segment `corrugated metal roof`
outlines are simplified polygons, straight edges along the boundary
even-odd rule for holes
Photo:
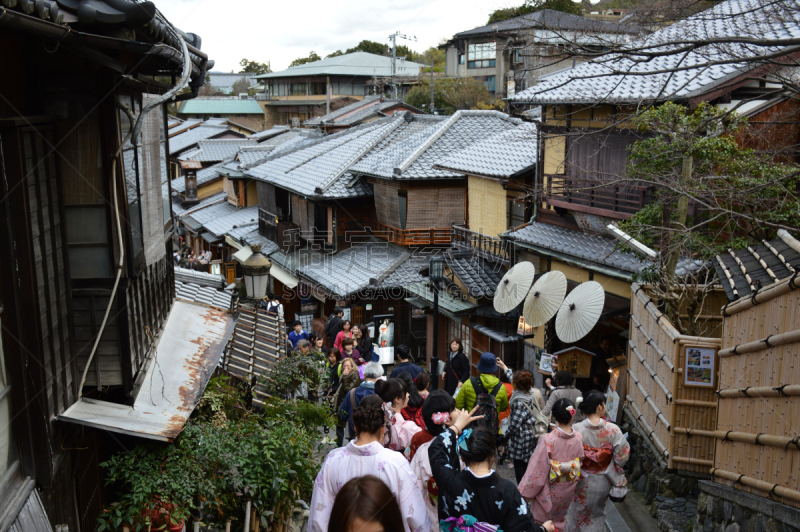
[[[175,278],[176,282],[189,283],[200,286],[209,287],[217,289],[222,289],[227,285],[225,277],[221,275],[212,274],[207,272],[197,271],[191,269],[175,266],[174,269]]]
[[[255,114],[263,114],[263,111],[257,100],[251,99],[244,100],[237,98],[218,98],[210,99],[197,98],[181,102],[178,109],[178,114],[199,114],[203,115],[210,114],[240,115]]]
[[[455,152],[439,161],[435,166],[437,168],[481,176],[500,178],[509,178],[521,172],[535,167],[538,157],[538,140],[536,126],[530,123],[525,123],[516,128],[501,132],[475,143],[464,149]]]
[[[258,205],[239,209],[227,215],[216,217],[204,224],[206,230],[216,235],[225,235],[229,231],[239,226],[249,226],[258,222]]]
[[[221,289],[216,289],[211,287],[190,283],[185,283],[175,280],[176,297],[189,302],[196,303],[224,310],[231,309],[232,292]]]
[[[364,52],[355,52],[296,66],[283,71],[268,73],[256,76],[256,79],[270,79],[303,76],[334,75],[359,76],[367,77],[378,76],[392,76],[391,58]],[[395,76],[415,76],[419,74],[419,69],[427,66],[409,61],[397,60],[396,65]]]
[[[543,77],[539,83],[515,95],[511,100],[516,103],[553,104],[610,102],[619,103],[650,101],[683,100],[703,94],[733,78],[759,66],[758,61],[742,62],[729,62],[776,52],[778,48],[760,46],[756,44],[711,44],[692,51],[632,59],[619,56],[605,56],[569,69]],[[800,38],[800,1],[793,0],[776,4],[759,0],[728,0],[698,14],[691,16],[632,43],[630,49],[650,48],[655,52],[667,52],[677,46],[673,43],[685,41],[687,35],[699,38],[751,37],[757,40]],[[704,67],[710,62],[722,62]]]
[[[640,33],[645,29],[638,26],[617,22],[601,21],[549,9],[544,9],[539,11],[457,33],[454,37],[476,36],[482,34],[493,34],[506,31],[516,31],[524,29],[537,29],[575,31],[598,33]]]
[[[178,300],[174,303],[166,324],[160,336],[155,355],[155,362],[150,365],[132,406],[90,399],[82,397],[57,418],[60,420],[144,438],[172,442],[180,433],[200,398],[213,371],[217,367],[228,339],[233,331],[234,321],[231,315],[221,310]]]

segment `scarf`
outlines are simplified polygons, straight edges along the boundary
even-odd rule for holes
[[[526,392],[521,390],[514,389],[509,405],[512,406],[515,402],[520,401],[529,403],[533,404],[534,397],[530,392]]]

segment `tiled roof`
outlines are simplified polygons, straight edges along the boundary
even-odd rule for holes
[[[244,100],[237,98],[212,98],[208,99],[200,98],[193,99],[180,102],[177,113],[180,114],[200,114],[202,115],[211,114],[234,115],[263,114],[263,111],[257,100],[251,99]]]
[[[174,136],[169,139],[170,155],[174,155],[196,144],[201,140],[208,139],[225,133],[230,130],[227,126],[219,125],[208,125],[204,124]]]
[[[211,139],[198,141],[197,150],[187,154],[182,154],[180,160],[190,160],[204,162],[219,162],[231,157],[235,156],[241,147],[256,145],[256,140],[244,139]]]
[[[200,119],[185,119],[187,120],[175,119],[181,121],[173,127],[172,126],[168,129],[170,137],[176,136],[194,127],[199,126],[203,121]]]
[[[783,237],[749,246],[747,248],[718,255],[713,262],[719,279],[725,290],[729,300],[734,300],[752,295],[753,289],[764,287],[793,275],[796,271],[800,270],[800,245],[789,237]],[[794,244],[798,248],[793,248],[790,243]]]
[[[275,157],[271,155],[268,161],[251,168],[244,173],[275,185],[307,196],[332,198],[365,196],[371,194],[370,189],[358,180],[354,181],[353,177],[347,170],[358,158],[383,138],[401,122],[402,118],[386,118],[316,140],[311,140],[308,145],[290,149],[284,144],[280,148],[287,151],[283,156]]]
[[[242,229],[250,228],[250,231],[240,236],[233,237],[241,243],[251,246],[254,245],[262,245],[262,254],[267,255],[274,253],[279,249],[277,244],[259,233],[257,227],[248,226]],[[229,231],[229,236],[232,236]]]
[[[451,252],[446,254],[446,264],[464,285],[469,295],[476,299],[493,297],[497,286],[500,282],[506,270],[499,265],[490,262],[469,252]]]
[[[467,147],[496,133],[516,128],[522,121],[496,111],[462,110],[444,120],[438,117],[405,114],[406,125],[402,126],[351,168],[351,172],[389,179],[422,179],[463,177],[463,173],[458,173],[434,168],[435,164],[449,155]]]
[[[271,145],[264,146],[258,145],[255,147],[242,149],[237,153],[238,164],[237,166],[247,167],[252,165],[257,162],[262,160],[267,157],[268,157],[275,147]]]
[[[478,305],[456,298],[444,290],[440,290],[438,298],[439,309],[446,313],[454,316],[466,313],[478,307]],[[427,306],[432,306],[434,298],[432,289],[429,283],[425,282],[418,282],[404,286],[406,290],[421,300]]]
[[[319,76],[329,75],[374,77],[388,76],[392,75],[391,58],[365,52],[355,52],[335,57],[331,57],[293,67],[283,71],[267,73],[255,77],[255,79]],[[427,66],[409,61],[398,60],[396,63],[395,76],[417,76],[421,68]]]
[[[175,285],[176,297],[188,301],[226,310],[230,308],[232,292],[191,283],[185,283],[178,280],[176,275]]]
[[[287,132],[290,130],[289,126],[273,126],[271,129],[265,130],[249,135],[247,138],[256,140],[260,142],[273,137]]]
[[[305,126],[315,127],[323,124],[330,125],[349,126],[357,124],[366,119],[372,117],[380,116],[383,111],[399,106],[403,106],[410,109],[415,109],[401,100],[387,99],[382,100],[382,96],[370,95],[361,100],[322,116],[312,118],[304,122]]]
[[[400,273],[395,271],[411,257],[406,249],[383,242],[371,242],[351,247],[336,254],[323,256],[322,260],[299,269],[298,274],[312,281],[332,294],[343,297],[370,289],[379,288],[388,288],[402,285],[385,283],[396,283],[407,277],[415,281],[422,279],[419,275],[409,270],[407,265]],[[370,284],[371,279],[382,281],[375,285]],[[398,273],[394,279],[388,280],[391,273]]]
[[[642,258],[621,248],[620,242],[615,239],[540,222],[534,222],[526,226],[510,233],[509,237],[516,242],[529,245],[552,256],[568,258],[573,257],[585,262],[612,269],[629,274],[636,274],[651,266],[653,262]],[[682,276],[703,266],[701,261],[691,261],[681,258],[678,263],[676,271],[676,276]]]
[[[183,120],[174,116],[170,115],[168,115],[167,120],[167,124],[168,128],[179,125],[183,122]]]
[[[179,203],[174,203],[173,201],[172,208],[173,213],[176,217],[182,218],[194,212],[202,209],[214,204],[225,202],[227,202],[228,195],[225,191],[211,196],[204,199],[197,204],[192,206],[184,207]],[[173,179],[173,184],[177,181]]]
[[[175,280],[185,283],[191,283],[202,286],[206,286],[219,289],[224,288],[227,284],[225,277],[221,275],[213,274],[206,272],[192,270],[192,269],[174,266]]]
[[[296,275],[299,270],[311,265],[320,264],[324,261],[325,254],[315,249],[302,248],[298,250],[288,253],[281,250],[273,252],[269,255],[269,259],[275,264],[279,265],[290,273]]]
[[[684,100],[706,93],[713,88],[758,66],[757,62],[726,63],[703,67],[710,61],[727,61],[775,52],[778,48],[767,48],[752,44],[711,44],[690,52],[672,53],[636,61],[616,55],[605,56],[563,71],[541,78],[541,82],[515,95],[511,100],[516,103],[550,104]],[[751,37],[757,39],[784,39],[800,37],[800,1],[789,0],[790,10],[786,2],[773,3],[760,0],[728,0],[700,13],[675,23],[633,43],[631,49],[685,41],[688,35],[695,38]],[[652,48],[653,52],[668,52],[674,44],[658,48]]]
[[[412,283],[426,281],[427,277],[423,276],[420,272],[429,268],[429,256],[425,255],[413,255],[405,260],[391,273],[386,277],[380,285],[383,288],[387,288],[403,287]]]
[[[523,29],[544,29],[568,31],[576,31],[598,33],[640,33],[643,29],[633,25],[615,22],[600,21],[549,9],[545,9],[536,12],[512,18],[458,33],[454,37],[465,37],[483,34],[494,34],[505,31],[515,31]]]
[[[252,206],[237,210],[227,215],[216,218],[204,224],[204,227],[207,231],[220,236],[224,235],[230,230],[243,225],[250,225],[258,222],[258,206]]]
[[[220,176],[218,172],[221,168],[220,163],[197,171],[197,186],[200,187],[219,178]],[[181,194],[185,192],[185,180],[182,176],[171,181],[171,185],[173,193],[179,193]]]
[[[464,149],[454,152],[434,165],[438,168],[475,175],[498,178],[509,178],[519,173],[535,166],[538,158],[538,143],[536,125],[529,123],[525,123],[516,128],[496,134],[475,143]]]
[[[189,215],[183,218],[183,222],[193,230],[196,231],[207,223],[232,213],[236,210],[233,206],[226,202],[221,202],[193,212]]]

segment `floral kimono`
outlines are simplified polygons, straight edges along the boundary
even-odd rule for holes
[[[390,403],[385,403],[383,407],[385,412],[390,420],[391,426],[386,435],[391,437],[387,443],[387,447],[395,451],[403,453],[410,443],[413,436],[422,430],[415,422],[404,419],[400,413],[393,412]]]
[[[551,520],[557,529],[564,530],[566,515],[574,494],[580,476],[581,460],[584,456],[582,435],[574,430],[570,435],[557,427],[554,431],[541,437],[534,453],[530,460],[525,474],[519,485],[519,490],[523,497],[532,501],[533,517],[538,524]]]
[[[406,532],[430,532],[431,526],[422,493],[417,486],[417,479],[403,455],[385,448],[378,441],[360,447],[353,440],[344,447],[332,450],[327,456],[315,481],[309,515],[309,532],[327,532],[332,508],[336,495],[345,483],[354,478],[366,475],[373,475],[381,479],[395,495],[400,507]]]
[[[577,486],[572,504],[567,515],[566,531],[603,532],[605,525],[605,507],[611,488],[624,488],[627,483],[623,469],[630,456],[630,446],[619,428],[616,424],[603,420],[596,426],[587,419],[574,425],[573,429],[582,435],[585,454],[580,480]]]

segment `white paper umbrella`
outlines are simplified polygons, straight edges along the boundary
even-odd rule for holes
[[[536,281],[527,296],[523,309],[523,315],[526,323],[533,328],[543,325],[555,315],[564,299],[567,287],[567,281],[565,275],[559,271],[551,271],[546,273]]]
[[[524,299],[531,287],[535,274],[535,267],[529,262],[520,262],[511,268],[504,276],[498,285],[493,301],[495,310],[500,313],[505,313],[510,311],[520,304]]]
[[[576,342],[588,334],[597,322],[604,306],[605,296],[602,286],[597,281],[590,281],[579,285],[565,298],[558,311],[556,319],[556,334],[563,343],[572,343]]]

